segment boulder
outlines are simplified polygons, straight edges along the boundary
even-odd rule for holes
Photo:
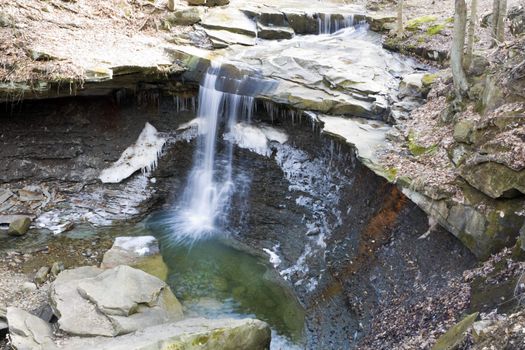
[[[313,15],[305,13],[300,11],[294,10],[285,10],[283,11],[290,26],[296,34],[319,34],[319,23],[317,19]]]
[[[60,262],[54,262],[51,268],[50,272],[53,277],[59,276],[57,275],[64,270],[65,270],[65,267],[63,262],[59,261]]]
[[[454,130],[453,137],[455,141],[462,143],[468,144],[472,143],[471,137],[475,126],[473,121],[469,120],[461,120],[454,125]]]
[[[373,13],[366,16],[366,20],[370,25],[370,30],[380,32],[389,31],[395,28],[396,24],[396,17],[391,15],[386,15],[378,13]]]
[[[424,77],[427,75],[424,73],[415,73],[404,76],[399,85],[399,97],[402,98],[408,96],[412,96],[421,97],[425,96],[428,92],[428,87],[423,83]]]
[[[460,174],[469,184],[490,197],[495,199],[502,198],[511,198],[521,196],[525,194],[525,170],[517,171],[511,169],[504,165],[494,162],[487,162],[479,164],[462,166],[460,169]]]
[[[257,33],[256,24],[245,15],[242,11],[234,9],[214,9],[213,11],[209,11],[207,16],[203,18],[201,24],[204,28],[216,30],[221,30],[237,34],[239,34],[255,38]]]
[[[161,280],[142,271],[123,265],[105,271],[94,267],[83,267],[62,272],[53,283],[50,290],[51,304],[55,313],[59,318],[58,323],[61,330],[74,335],[89,336],[113,336],[129,333],[150,326],[175,321],[182,318],[182,307],[167,285]]]
[[[172,25],[181,25],[186,26],[195,24],[200,22],[202,13],[200,8],[194,7],[187,8],[179,9],[167,15],[166,20]]]
[[[37,285],[35,283],[29,282],[24,282],[22,286],[22,290],[27,291],[25,292],[30,292],[38,290],[37,289]]]
[[[35,283],[38,284],[42,284],[46,281],[50,271],[50,268],[47,266],[42,266],[37,272],[34,278]]]
[[[5,27],[9,27],[14,26],[14,22],[11,17],[7,14],[2,12],[0,12],[0,28]]]
[[[517,36],[525,32],[525,6],[522,4],[516,5],[510,8],[508,12],[507,16],[510,21],[510,30],[513,35]]]
[[[22,216],[13,220],[9,225],[8,234],[10,235],[17,236],[21,236],[27,233],[31,224],[31,219],[27,216]]]
[[[282,26],[272,26],[263,24],[259,22],[257,23],[258,37],[262,39],[274,40],[289,39],[294,36],[294,31],[290,27]]]
[[[112,339],[94,338],[76,338],[66,341],[64,348],[68,350],[96,349],[103,350],[134,350],[145,349],[152,350],[175,349],[185,349],[190,350],[194,349],[209,350],[219,349],[224,350],[262,350],[269,349],[271,338],[271,330],[265,322],[253,319],[219,319],[211,320],[200,318],[193,318],[177,322],[147,328],[134,333],[117,337]]]
[[[265,26],[288,27],[288,22],[284,14],[281,11],[275,10],[270,9],[272,8],[264,7],[258,15],[258,22]]]
[[[167,279],[168,269],[160,253],[158,242],[153,236],[140,236],[136,237],[117,237],[111,249],[105,253],[101,264],[101,268],[106,269],[113,268],[120,265],[127,265],[139,269],[156,277],[164,281]]]
[[[247,46],[251,46],[255,45],[256,38],[250,35],[241,34],[232,32],[227,30],[223,30],[209,29],[205,28],[204,30],[206,34],[209,38],[212,43],[213,47],[218,49],[228,47],[228,46],[237,44]]]
[[[13,348],[19,350],[46,350],[57,349],[53,342],[53,333],[50,324],[39,318],[21,309],[13,307],[8,307],[6,316],[9,327],[9,331]]]

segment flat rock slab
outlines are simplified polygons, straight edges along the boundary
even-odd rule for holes
[[[391,128],[389,125],[378,121],[374,121],[358,118],[345,118],[326,116],[320,116],[319,119],[324,123],[323,132],[343,137],[347,142],[352,144],[356,147],[359,157],[368,161],[377,162],[377,158],[375,152],[384,145],[386,134]]]
[[[255,45],[256,41],[255,37],[253,36],[232,32],[225,30],[221,30],[204,28],[205,33],[207,34],[212,43],[214,48],[225,48],[229,46],[239,44],[237,45],[251,46]]]
[[[50,324],[39,318],[19,308],[12,307],[8,307],[6,316],[9,326],[9,331],[13,348],[19,350],[38,350],[57,349],[53,342],[53,334]]]
[[[55,313],[59,318],[58,322],[60,329],[70,334],[85,336],[113,336],[129,333],[145,327],[174,321],[182,318],[182,307],[169,288],[163,281],[140,270],[123,265],[106,271],[93,267],[83,267],[72,270],[67,270],[59,274],[51,287],[50,297],[52,306]]]
[[[71,350],[95,349],[104,350],[135,350],[196,349],[247,350],[258,350],[269,349],[271,338],[271,330],[265,322],[253,319],[222,319],[210,320],[202,318],[194,318],[176,322],[147,328],[128,335],[121,336],[111,339],[99,337],[93,338],[76,338],[68,340],[62,345],[60,349]]]
[[[233,33],[246,35],[255,38],[257,34],[256,24],[245,15],[242,11],[235,9],[220,9],[210,10],[208,15],[201,22],[202,26],[208,29],[222,30]]]
[[[298,109],[318,112],[326,114],[351,116],[381,119],[387,116],[391,107],[389,101],[396,101],[400,78],[414,72],[413,63],[405,61],[382,48],[379,34],[362,29],[350,29],[328,36],[296,36],[289,40],[267,41],[263,44],[249,47],[234,46],[206,54],[200,52],[193,54],[191,50],[179,47],[174,58],[182,58],[190,70],[196,67],[206,66],[210,59],[221,57],[224,66],[231,65],[239,71],[257,70],[263,78],[275,80],[278,84],[271,90],[257,95],[277,103],[289,105]],[[192,78],[200,81],[202,74]]]

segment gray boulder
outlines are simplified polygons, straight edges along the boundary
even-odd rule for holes
[[[256,24],[241,11],[236,9],[224,9],[214,9],[213,11],[209,11],[206,17],[204,17],[201,23],[204,28],[218,30],[222,30],[255,38],[257,33]]]
[[[163,349],[208,350],[220,349],[225,350],[260,350],[269,349],[271,338],[271,332],[269,326],[264,322],[253,319],[223,319],[211,320],[200,318],[193,318],[173,323],[150,327],[134,333],[117,337],[112,339],[96,338],[77,338],[66,341],[63,348],[69,350],[97,349],[102,350],[159,350]]]
[[[51,327],[47,322],[21,309],[13,307],[8,307],[6,316],[9,327],[9,331],[13,348],[19,350],[41,350],[56,349],[53,340],[53,335]]]
[[[101,264],[101,268],[106,269],[113,268],[120,265],[127,265],[139,269],[156,277],[164,281],[167,279],[168,269],[160,253],[158,242],[153,236],[138,236],[134,237],[117,237],[111,249],[105,253]]]
[[[9,225],[8,234],[10,235],[17,236],[21,236],[27,233],[31,224],[31,219],[27,216],[20,216],[22,217],[18,217],[12,221]]]
[[[43,284],[46,281],[50,271],[50,268],[46,266],[42,266],[37,272],[35,276],[34,281],[37,285]]]
[[[294,31],[290,27],[282,26],[265,25],[265,24],[259,22],[257,23],[258,37],[264,39],[273,40],[290,39],[295,35]]]
[[[179,9],[167,15],[166,19],[170,24],[175,25],[192,25],[197,23],[201,21],[201,8],[193,7]]]
[[[129,333],[146,327],[178,320],[182,318],[182,307],[167,285],[161,280],[142,271],[122,265],[115,268],[104,271],[95,267],[83,267],[62,272],[51,286],[50,294],[51,304],[55,313],[59,318],[58,324],[60,329],[71,334],[85,336],[113,336]]]
[[[293,10],[284,9],[283,11],[287,19],[290,26],[296,34],[319,34],[319,23],[317,19],[311,14],[306,13],[298,10]]]

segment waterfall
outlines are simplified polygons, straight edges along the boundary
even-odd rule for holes
[[[334,17],[330,14],[318,14],[318,18],[319,34],[330,34],[338,31],[342,29],[354,26],[354,15],[347,15],[343,17],[337,16],[339,17]]]
[[[274,82],[262,79],[235,71],[235,76],[230,75],[228,70],[216,63],[212,63],[204,77],[200,86],[198,100],[197,117],[195,122],[198,126],[197,147],[194,157],[192,169],[185,189],[182,198],[174,211],[170,224],[174,239],[180,242],[192,242],[212,235],[227,222],[227,218],[230,198],[235,189],[232,172],[233,150],[233,143],[229,140],[218,137],[219,132],[229,133],[233,129],[237,122],[251,123],[254,104],[254,96],[260,92],[268,90],[274,86]],[[220,139],[224,143],[224,147],[220,148],[222,153],[218,154],[217,146]]]

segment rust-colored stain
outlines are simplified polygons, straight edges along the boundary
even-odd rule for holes
[[[388,242],[391,236],[391,232],[395,225],[399,214],[409,200],[400,192],[398,188],[389,184],[386,184],[382,186],[389,186],[390,188],[382,188],[377,192],[390,191],[385,196],[382,206],[370,219],[365,226],[359,239],[359,243],[356,255],[352,258],[351,262],[347,264],[345,268],[341,270],[336,270],[332,268],[328,270],[333,278],[333,282],[324,289],[318,293],[317,297],[312,298],[315,302],[316,306],[323,302],[332,298],[342,292],[345,279],[363,269],[367,269],[375,259],[377,250],[383,245]]]

